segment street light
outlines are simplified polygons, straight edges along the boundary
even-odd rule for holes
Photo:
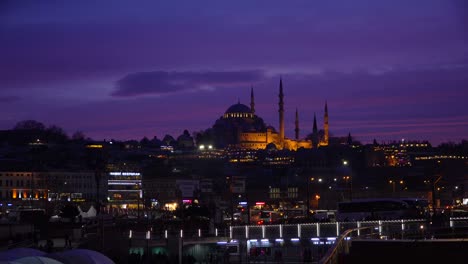
[[[318,193],[317,195],[316,193],[315,198],[317,201],[317,206],[318,204],[318,200],[320,199],[320,195]]]
[[[395,191],[395,181],[391,180],[389,180],[389,183],[392,184],[392,192],[394,195]]]
[[[352,170],[350,167],[350,164],[348,160],[342,160],[342,165],[343,165],[341,169],[343,173],[346,176],[343,176],[343,180],[345,181],[345,189],[349,189],[347,190],[349,193],[349,200],[352,200],[352,180],[351,176]]]
[[[129,237],[128,235],[129,241],[129,245],[131,251],[132,243],[131,241],[133,236],[133,231],[131,230],[129,230]]]
[[[310,184],[311,180],[312,182],[316,179],[313,177],[309,178],[308,176],[307,181],[307,202],[306,209],[307,207],[306,217],[309,218],[310,216]]]
[[[227,176],[226,179],[227,184],[229,189],[230,201],[230,213],[231,217],[230,222],[230,226],[233,226],[234,222],[234,215],[233,217],[234,211],[234,205],[233,188],[232,190],[233,184],[233,177]]]
[[[146,231],[146,251],[147,257],[149,260],[151,253],[150,255],[149,245],[149,241],[151,238],[151,231],[147,230],[149,231]]]
[[[393,180],[389,180],[389,184],[393,185],[392,186],[392,193],[395,194],[395,185],[397,181]],[[403,185],[404,183],[403,179],[402,181],[401,179],[399,182],[400,185]]]
[[[311,199],[310,185],[311,181],[313,183],[317,182],[320,183],[324,180],[321,178],[316,179],[315,177],[308,177],[307,180],[307,217],[310,217],[310,204],[311,202],[310,197]],[[318,208],[318,204],[317,202],[317,206]]]
[[[345,181],[345,189],[348,189],[349,195],[349,199],[352,200],[352,181],[350,176],[343,176],[343,180]],[[350,187],[349,185],[350,183]]]

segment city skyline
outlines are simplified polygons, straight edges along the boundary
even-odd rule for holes
[[[465,101],[468,95],[468,32],[468,5],[461,0],[435,1],[396,1],[381,3],[370,1],[340,1],[333,3],[302,1],[286,4],[280,1],[238,2],[234,3],[177,1],[168,3],[116,1],[62,3],[53,1],[6,1],[0,5],[0,100],[2,107],[0,130],[11,129],[19,121],[33,119],[48,125],[59,125],[70,135],[78,129],[95,140],[110,139],[124,140],[180,135],[186,129],[192,132],[210,128],[229,106],[238,102],[249,105],[251,86],[255,92],[255,110],[269,124],[278,129],[278,91],[280,76],[284,81],[285,135],[294,139],[295,109],[299,110],[300,138],[312,132],[314,112],[319,124],[323,123],[324,103],[328,102],[330,133],[334,136],[345,136],[350,132],[356,140],[363,142],[401,140],[427,140],[434,145],[450,141],[459,142],[468,135],[468,109]]]

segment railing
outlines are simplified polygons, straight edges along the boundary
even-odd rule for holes
[[[353,233],[360,233],[364,231],[371,231],[369,235],[373,236],[379,234],[374,232],[375,228],[379,228],[379,226],[366,226],[368,227],[363,227],[346,230],[336,241],[334,246],[328,251],[326,255],[319,260],[319,264],[339,263],[339,259],[342,254],[349,254],[350,243],[350,239]]]
[[[183,243],[213,243],[221,241],[262,241],[266,240],[273,241],[279,240],[286,241],[296,241],[300,240],[319,241],[323,238],[329,239],[338,247],[343,247],[341,238],[343,234],[348,234],[347,239],[358,237],[363,238],[367,236],[373,236],[384,239],[401,239],[405,238],[412,239],[426,235],[431,239],[431,234],[427,230],[435,231],[431,223],[424,219],[404,219],[402,220],[362,221],[354,222],[328,222],[281,225],[260,225],[234,226],[223,229],[208,230],[206,229],[162,229],[142,231],[132,230],[125,229],[121,231],[123,238],[128,239],[131,245],[138,245],[143,243],[160,244],[168,240],[182,238]],[[458,217],[445,222],[446,228],[468,227],[468,217]]]
[[[451,229],[452,231],[450,235],[453,237],[456,235],[455,228],[464,228],[468,227],[468,217],[457,217],[455,218],[450,218],[447,226],[440,226],[429,228],[428,224],[432,224],[431,222],[427,223],[426,221],[422,222],[421,220],[412,220],[409,222],[404,220],[390,221],[378,221],[378,225],[354,228],[347,230],[341,234],[335,242],[334,246],[327,251],[326,255],[322,257],[319,261],[320,264],[325,264],[340,263],[340,257],[346,254],[349,254],[351,239],[356,232],[357,237],[363,239],[371,237],[376,238],[387,238],[390,234],[391,238],[395,238],[395,233],[390,231],[394,230],[395,222],[401,222],[401,236],[397,238],[405,239],[405,234],[407,238],[424,238],[428,235],[427,230],[429,230],[433,234],[434,231],[446,229]],[[435,237],[432,234],[432,239]],[[370,231],[369,233],[365,231]]]
[[[138,231],[130,229],[122,232],[122,239],[128,239],[130,247],[136,247],[144,245],[166,245],[168,241],[179,240],[179,238],[183,245],[206,243],[215,243],[230,240],[229,235],[229,230],[219,229],[212,230],[212,232],[206,229],[195,229],[191,230],[185,229],[173,229],[153,231],[150,230],[146,231]]]

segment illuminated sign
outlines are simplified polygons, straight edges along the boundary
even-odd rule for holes
[[[114,176],[140,176],[141,174],[137,172],[110,172],[109,175]]]
[[[265,202],[256,202],[256,205],[265,205]]]
[[[97,144],[93,144],[91,145],[87,145],[86,148],[103,148],[103,145]]]
[[[172,146],[164,145],[160,147],[162,151],[163,150],[166,150],[173,151],[173,147]]]
[[[141,185],[141,180],[109,180],[108,183],[108,185]]]

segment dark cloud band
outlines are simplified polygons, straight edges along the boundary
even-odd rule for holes
[[[0,103],[7,103],[14,102],[20,100],[20,97],[16,96],[0,96]]]
[[[258,70],[252,70],[250,71],[230,71],[216,72],[212,71],[208,72],[169,72],[163,71],[143,72],[131,73],[116,82],[116,90],[110,95],[120,97],[128,97],[151,94],[155,95],[159,95],[184,91],[191,91],[229,87],[233,87],[239,85],[249,85],[263,80],[265,77],[263,72]]]

